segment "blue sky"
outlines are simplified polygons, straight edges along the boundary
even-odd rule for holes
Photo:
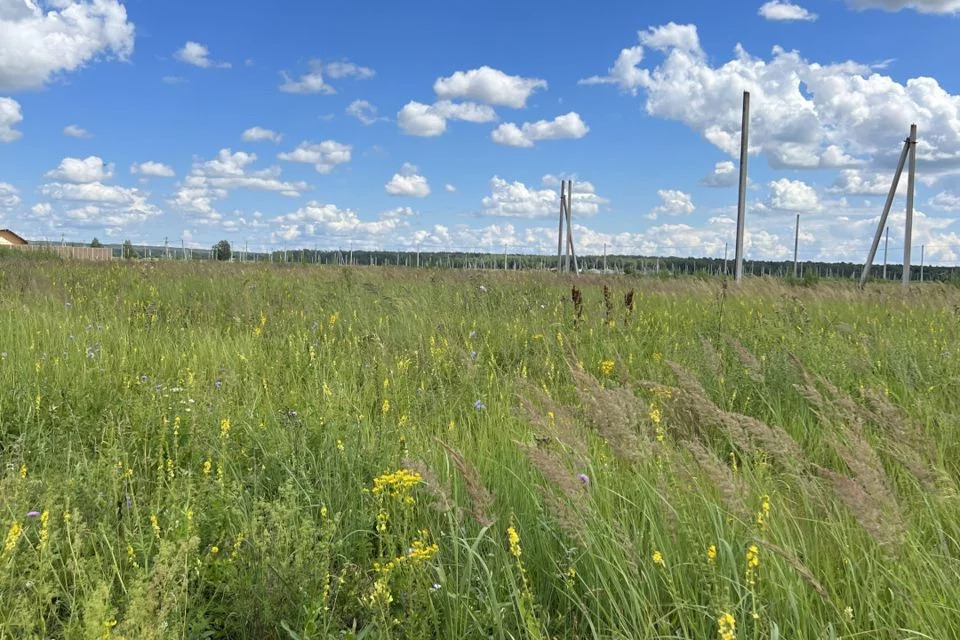
[[[559,179],[575,179],[575,230],[580,251],[720,256],[732,238],[741,91],[750,89],[753,101],[747,257],[791,258],[795,215],[800,213],[802,258],[863,260],[908,124],[919,124],[916,247],[925,244],[927,262],[960,262],[960,70],[956,68],[959,0],[832,0],[644,3],[490,2],[479,8],[465,3],[291,3],[86,0],[0,0],[0,223],[30,238],[147,242],[207,246],[222,238],[252,248],[367,247],[549,252],[556,243]],[[899,259],[905,183],[891,215],[891,261]]]

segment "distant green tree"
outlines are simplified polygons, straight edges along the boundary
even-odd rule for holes
[[[212,251],[216,260],[221,261],[229,261],[231,257],[231,244],[226,240],[221,240],[213,246]]]
[[[128,239],[123,242],[122,249],[122,257],[126,259],[133,259],[139,257],[133,246],[131,241]]]
[[[101,242],[97,239],[99,238],[94,237],[89,246],[92,248],[101,248],[102,246]]]

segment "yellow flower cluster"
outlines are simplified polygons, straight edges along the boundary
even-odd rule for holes
[[[665,562],[662,554],[659,550],[655,550],[653,553],[651,558],[654,565],[661,567],[661,568],[665,568]]]
[[[603,376],[607,377],[611,375],[615,366],[615,362],[612,360],[603,360],[600,364],[600,371]]]
[[[755,585],[756,579],[756,574],[760,564],[759,557],[759,548],[755,545],[750,545],[746,553],[746,564],[747,566],[745,576],[748,585],[752,586]]]
[[[712,563],[716,560],[717,552],[716,546],[711,544],[706,551],[707,558],[710,563]]]
[[[520,559],[522,553],[519,536],[516,530],[513,526],[510,526],[507,531],[508,541],[509,542],[510,552],[515,558]]]
[[[736,619],[729,613],[723,613],[718,619],[718,633],[721,640],[736,640]]]
[[[22,532],[22,527],[18,521],[14,521],[11,525],[6,536],[3,548],[4,554],[10,553],[16,545]]]
[[[761,508],[756,517],[756,522],[759,528],[763,528],[766,524],[770,511],[770,501],[769,496],[765,495],[762,498]]]
[[[430,561],[439,551],[439,546],[435,543],[428,543],[430,533],[426,530],[420,530],[420,538],[413,541],[406,554],[397,557],[384,564],[374,563],[374,568],[381,576],[385,576],[401,566],[405,565],[417,565]]]
[[[230,431],[231,425],[229,418],[225,417],[220,420],[220,435],[221,439],[229,438]]]
[[[412,488],[416,486],[421,482],[422,478],[420,474],[405,468],[401,468],[393,472],[383,474],[374,479],[374,483],[372,491],[374,495],[380,495],[385,494],[395,498],[399,498],[408,504],[413,504],[413,498],[409,495]]]

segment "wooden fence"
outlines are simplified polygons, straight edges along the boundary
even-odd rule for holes
[[[0,248],[27,251],[38,251],[51,253],[66,259],[71,259],[93,261],[108,261],[112,259],[112,249],[107,247],[89,247],[46,245],[29,244],[27,245],[0,245]]]

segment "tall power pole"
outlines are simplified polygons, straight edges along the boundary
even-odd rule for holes
[[[745,204],[747,181],[747,170],[749,130],[749,115],[750,93],[744,90],[743,97],[740,160],[738,207],[737,212],[737,228],[735,258],[735,282],[741,282],[743,273],[743,248],[745,224]]]
[[[800,222],[800,214],[798,213],[796,217],[795,238],[794,261],[794,278],[799,278],[798,257],[799,226]]]
[[[910,283],[912,228],[914,205],[916,158],[917,124],[912,124],[910,128],[908,166],[908,189],[906,199],[906,217],[904,237],[904,260],[902,282],[905,287]]]

